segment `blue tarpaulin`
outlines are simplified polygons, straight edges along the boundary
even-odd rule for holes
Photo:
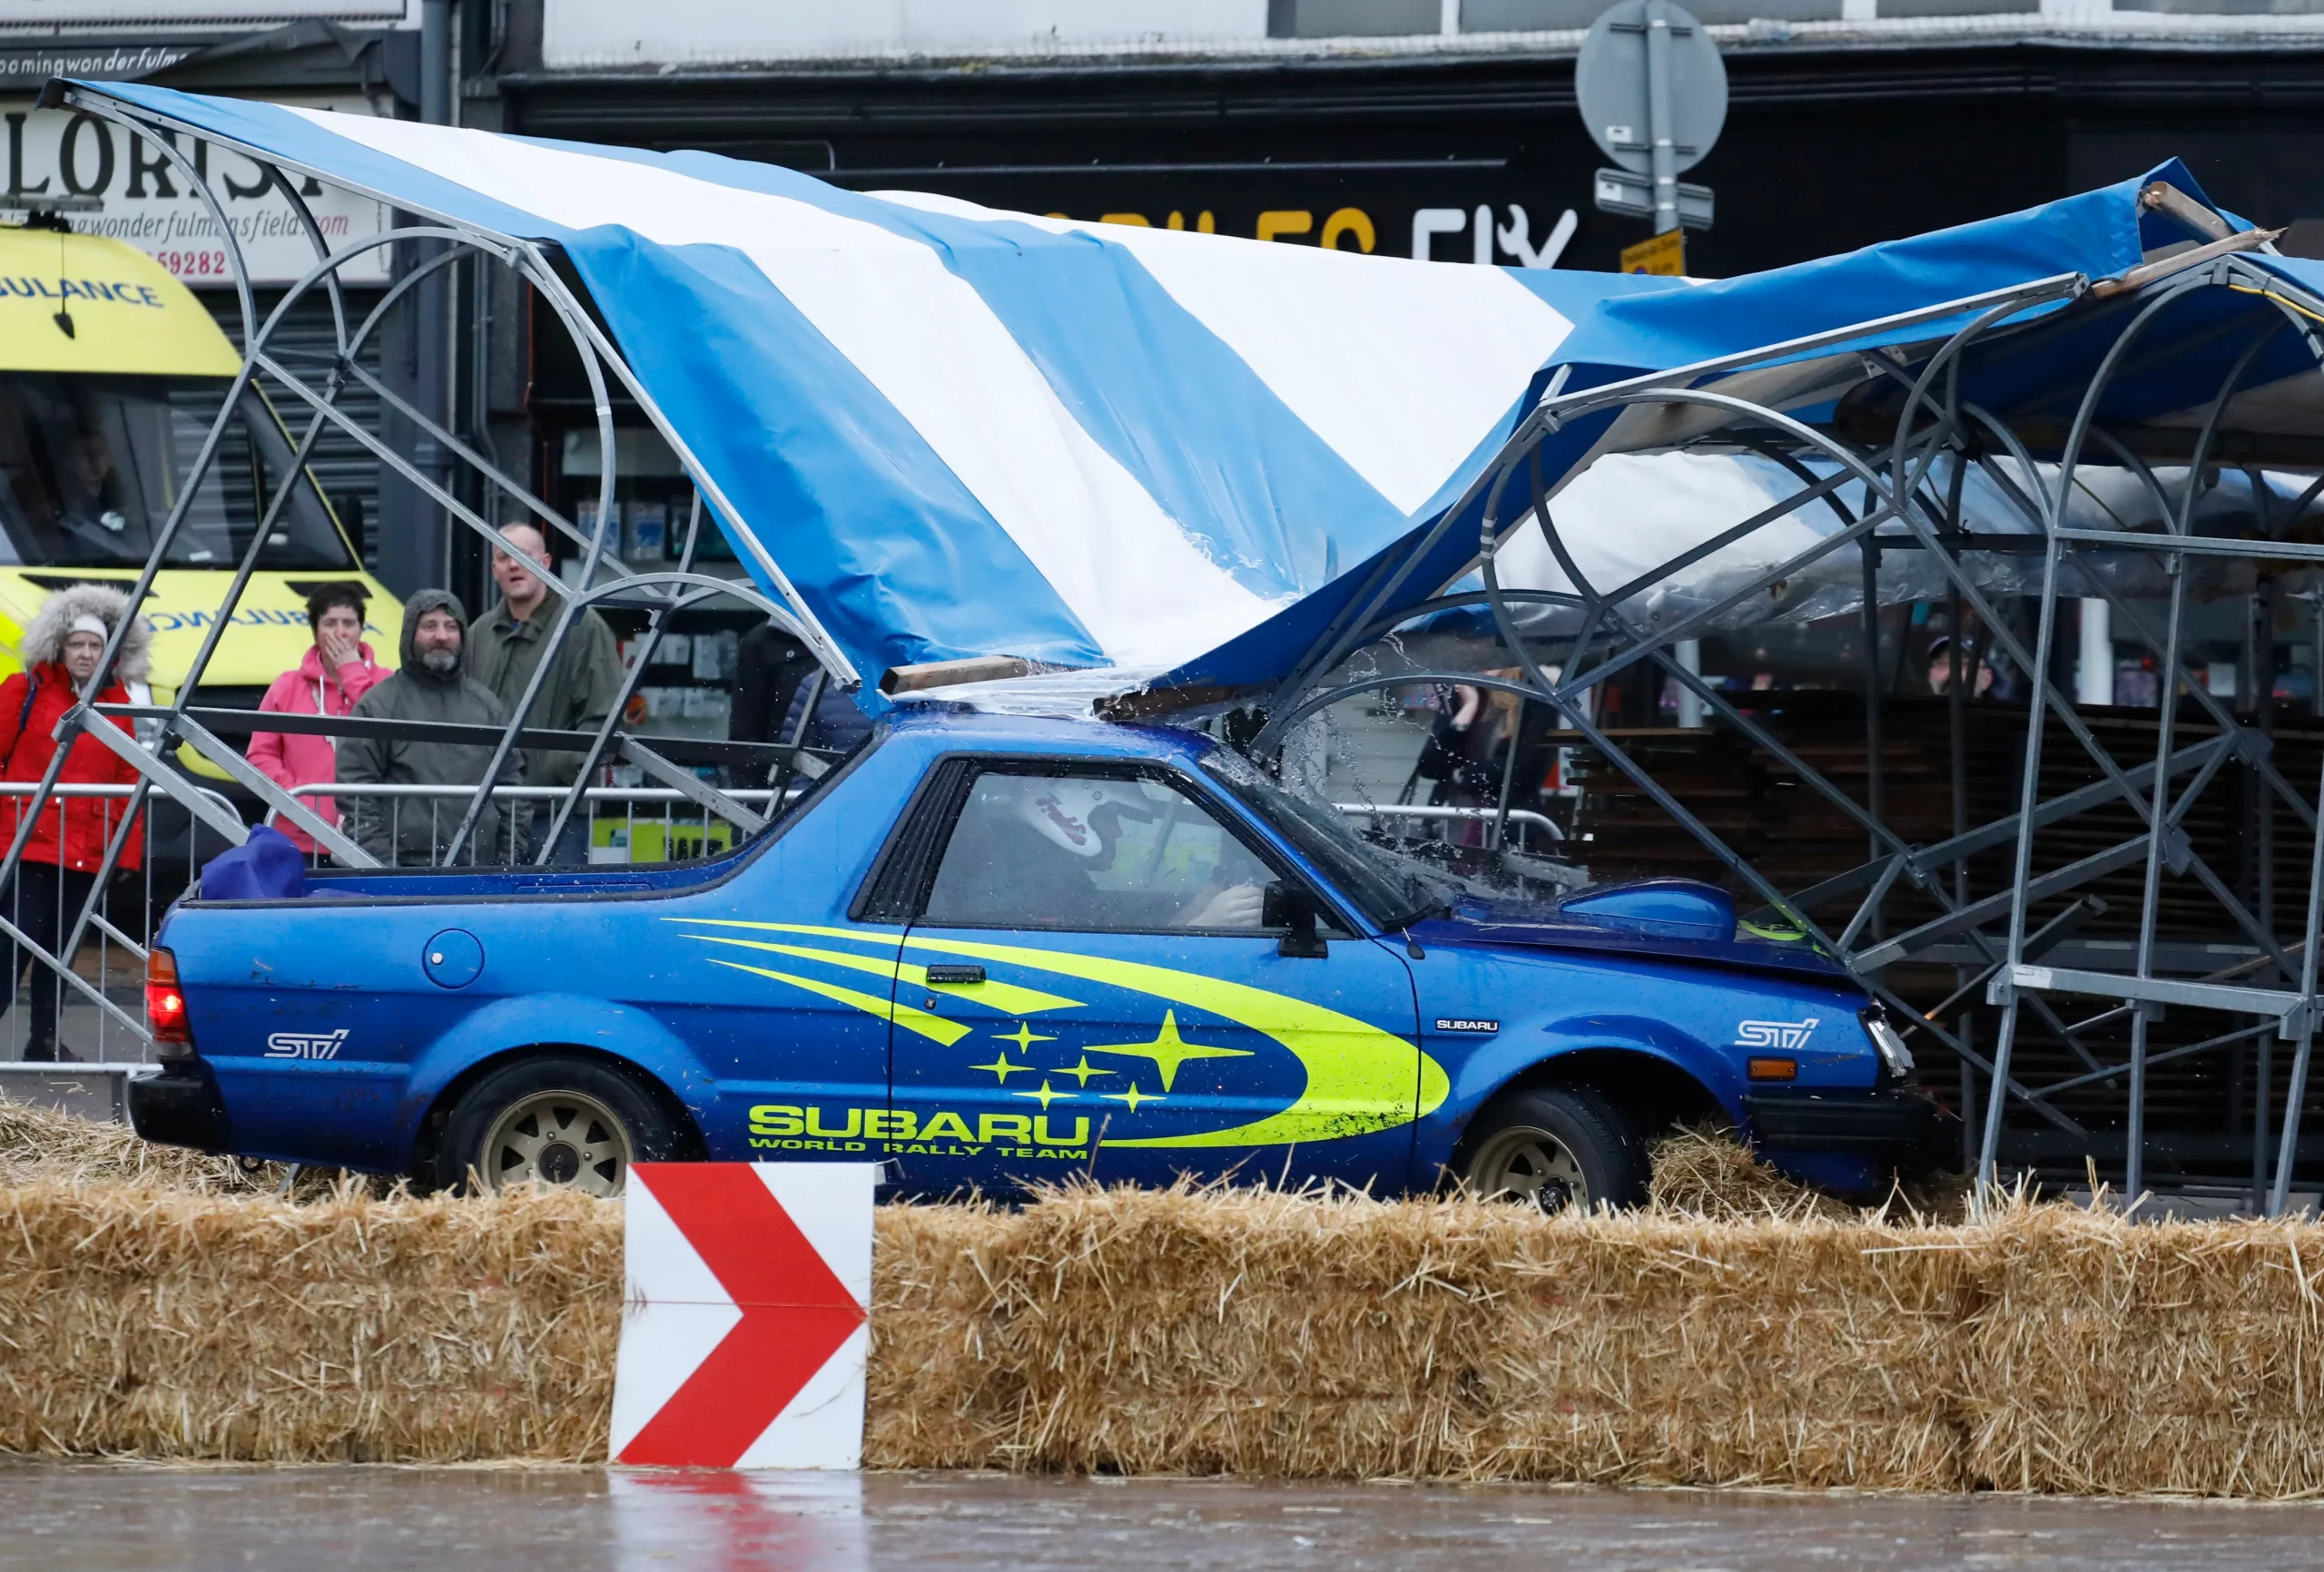
[[[1536,398],[1562,373],[1561,392],[1576,393],[2071,274],[2104,280],[2208,238],[2138,199],[2146,185],[2162,181],[2211,208],[2195,179],[2175,160],[2139,178],[2010,215],[1679,291],[1600,301],[1547,359],[1531,391]],[[2116,373],[2098,414],[2106,426],[2194,427],[2254,337],[2266,340],[2240,379],[2224,428],[2233,435],[2324,433],[2324,381],[2293,318],[2260,295],[2204,289],[2181,297],[2150,324]],[[1562,537],[1581,554],[1637,568],[1669,559],[1796,489],[1797,482],[1769,461],[1672,454],[1629,458],[1612,413],[1571,422],[1542,445],[1544,481]],[[2036,460],[2057,456],[2043,437],[2062,435],[2134,306],[2127,300],[2112,309],[2060,301],[2023,313],[2008,333],[1983,340],[1963,359],[1961,397],[2034,436]],[[1161,680],[1167,684],[1260,688],[1288,673],[1384,564],[1401,566],[1479,471],[1468,472],[1399,539],[1326,587]],[[1793,359],[1842,371],[1787,379],[1757,373],[1748,394],[1812,422],[1829,418],[1839,392],[1888,382],[1848,368],[1868,350],[1898,350],[1905,367],[1977,315],[1966,310],[1823,344]],[[1461,575],[1476,555],[1480,499],[1416,565],[1382,617],[1424,600]],[[1840,527],[1819,506],[1691,570],[1696,587],[1779,561],[1798,546],[1798,532]],[[2139,484],[2110,486],[2099,476],[2068,500],[2077,524],[2135,524],[2125,508],[2145,506]],[[2297,284],[2324,289],[2324,264],[2262,253],[2250,260]],[[1510,583],[1565,587],[1543,551],[1528,540]],[[2023,517],[1998,505],[1975,522],[1984,527],[2024,530]],[[1681,577],[1666,591],[1683,605],[1690,585]],[[1504,526],[1525,515],[1521,500],[1503,506]],[[2112,457],[2093,447],[2084,461],[2107,466]],[[2235,214],[2219,215],[2238,232],[2250,227]],[[1591,467],[1561,496],[1558,489],[1587,464]]]

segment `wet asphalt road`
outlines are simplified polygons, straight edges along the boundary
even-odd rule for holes
[[[310,1468],[275,1470],[29,1465],[0,1469],[0,1567],[87,1572],[98,1569],[254,1568],[265,1572],[369,1572],[373,1568],[522,1568],[526,1572],[727,1572],[731,1569],[1009,1568],[1023,1572],[1091,1567],[1413,1569],[1537,1567],[1611,1572],[1654,1568],[2269,1568],[2324,1566],[2324,1506],[1552,1488],[1289,1485],[1180,1480],[1118,1482],[931,1475],[848,1477],[612,1474],[599,1469]]]

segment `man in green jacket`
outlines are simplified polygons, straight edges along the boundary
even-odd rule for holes
[[[559,612],[542,579],[507,552],[495,550],[491,574],[503,594],[501,603],[478,618],[468,630],[469,671],[513,714],[522,701]],[[615,640],[609,627],[595,611],[585,611],[566,634],[523,723],[529,729],[595,732],[619,695],[622,675]],[[523,775],[527,785],[569,786],[576,778],[583,757],[576,752],[527,751]],[[532,525],[516,522],[501,532],[546,574],[552,562],[543,534]],[[586,814],[576,811],[551,859],[556,864],[587,861]],[[537,825],[545,833],[556,804],[544,804]]]

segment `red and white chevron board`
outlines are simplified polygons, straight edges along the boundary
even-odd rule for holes
[[[876,1164],[633,1164],[625,1193],[625,1310],[617,1362],[611,1449],[615,1462],[645,1466],[852,1469],[861,1466]]]

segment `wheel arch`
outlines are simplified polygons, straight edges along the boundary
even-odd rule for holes
[[[1540,1087],[1568,1087],[1591,1090],[1611,1102],[1634,1121],[1641,1136],[1650,1141],[1674,1126],[1703,1123],[1731,1125],[1731,1116],[1710,1088],[1687,1068],[1662,1056],[1633,1046],[1607,1046],[1572,1048],[1535,1061],[1504,1080],[1477,1104],[1464,1122],[1453,1151],[1456,1164],[1469,1155],[1472,1134],[1483,1115],[1510,1093]]]
[[[691,1109],[662,1078],[635,1061],[601,1048],[569,1042],[546,1041],[505,1048],[478,1059],[448,1080],[419,1118],[415,1130],[410,1170],[418,1176],[432,1175],[439,1154],[442,1134],[457,1104],[471,1089],[494,1073],[527,1058],[552,1056],[579,1058],[605,1066],[631,1081],[668,1116],[679,1139],[683,1160],[700,1161],[708,1155],[705,1137]]]

